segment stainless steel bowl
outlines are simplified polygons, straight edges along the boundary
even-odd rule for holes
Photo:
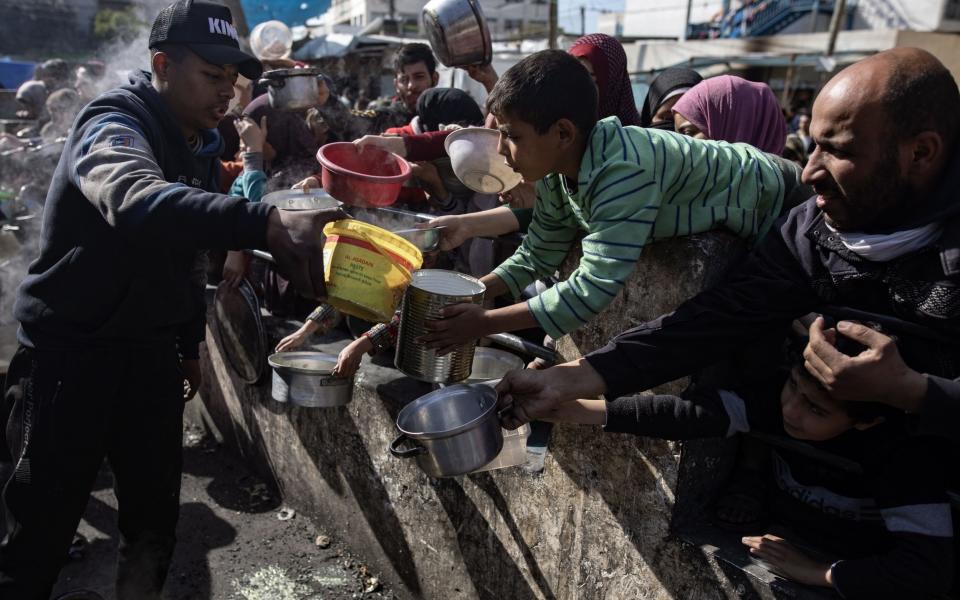
[[[429,227],[420,229],[405,229],[391,232],[411,242],[422,252],[430,252],[434,251],[439,247],[441,236],[442,227]]]
[[[424,6],[421,17],[424,28],[431,45],[441,63],[450,67],[458,67],[476,64],[489,64],[492,59],[492,42],[487,24],[478,0],[432,0]]]
[[[273,370],[271,397],[278,402],[288,402],[300,406],[313,408],[342,406],[350,402],[352,394],[353,378],[335,377],[331,374],[337,362],[337,357],[320,352],[303,351],[274,353],[267,359]]]
[[[308,191],[296,190],[280,190],[265,195],[261,200],[264,204],[268,204],[283,210],[294,211],[310,210],[332,208],[343,205],[323,190],[312,190]]]
[[[403,408],[397,418],[397,427],[401,433],[390,445],[390,453],[399,458],[415,458],[419,467],[428,475],[435,477],[451,477],[471,472],[487,464],[497,456],[503,447],[503,435],[496,412],[497,394],[493,388],[485,385],[455,385],[426,394]]]
[[[377,208],[367,207],[345,206],[344,211],[353,218],[372,225],[391,231],[413,229],[418,225],[427,223],[434,219],[432,215],[390,208]]]

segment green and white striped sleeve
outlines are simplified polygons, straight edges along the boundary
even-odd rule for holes
[[[648,240],[659,209],[660,197],[653,174],[634,161],[610,161],[599,167],[590,181],[580,181],[582,197],[586,198],[583,217],[588,223],[589,231],[582,241],[582,257],[577,269],[564,281],[528,301],[528,307],[542,328],[552,337],[556,338],[575,330],[602,312],[616,296],[633,270],[644,246]]]
[[[506,285],[514,298],[519,297],[524,289],[539,278],[553,275],[567,255],[577,238],[579,228],[567,202],[562,196],[558,176],[552,175],[537,183],[537,197],[534,208],[533,217],[524,240],[516,252],[493,271]]]

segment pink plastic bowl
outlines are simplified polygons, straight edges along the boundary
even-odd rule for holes
[[[411,168],[405,160],[394,154],[373,146],[366,146],[360,151],[352,142],[337,142],[323,145],[317,152],[317,159],[322,167],[321,179],[324,190],[336,199],[344,203],[357,206],[388,206],[396,201],[402,184],[411,177]]]

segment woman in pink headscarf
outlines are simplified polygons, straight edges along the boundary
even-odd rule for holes
[[[576,40],[568,52],[579,59],[591,74],[597,84],[599,96],[599,118],[617,116],[622,124],[639,126],[641,122],[637,109],[627,68],[627,59],[623,46],[613,37],[603,34],[590,34]]]
[[[780,106],[773,92],[766,84],[753,82],[734,76],[725,75],[704,80],[686,92],[673,108],[676,131],[689,136],[706,139],[748,143],[763,151],[779,155],[783,152],[788,131]]]

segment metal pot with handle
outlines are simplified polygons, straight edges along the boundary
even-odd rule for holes
[[[293,68],[289,69],[278,69],[265,72],[258,83],[268,86],[268,93],[269,103],[272,108],[284,110],[301,110],[317,106],[319,102],[319,69],[313,68]]]
[[[447,477],[465,474],[484,466],[497,457],[503,446],[503,434],[496,411],[497,393],[492,387],[480,384],[461,384],[448,387],[429,393],[406,405],[397,416],[397,427],[401,433],[389,446],[392,456],[405,459],[414,458],[421,469],[430,477]]]
[[[477,0],[432,0],[424,6],[421,19],[429,41],[440,62],[449,67],[460,67],[478,64],[489,64],[492,60],[492,40],[483,12]]]
[[[351,401],[353,378],[338,377],[331,375],[338,358],[322,352],[302,351],[300,352],[284,352],[272,354],[267,360],[273,369],[272,389],[271,394],[274,400],[281,402],[289,402],[302,407],[321,408],[343,406]]]

